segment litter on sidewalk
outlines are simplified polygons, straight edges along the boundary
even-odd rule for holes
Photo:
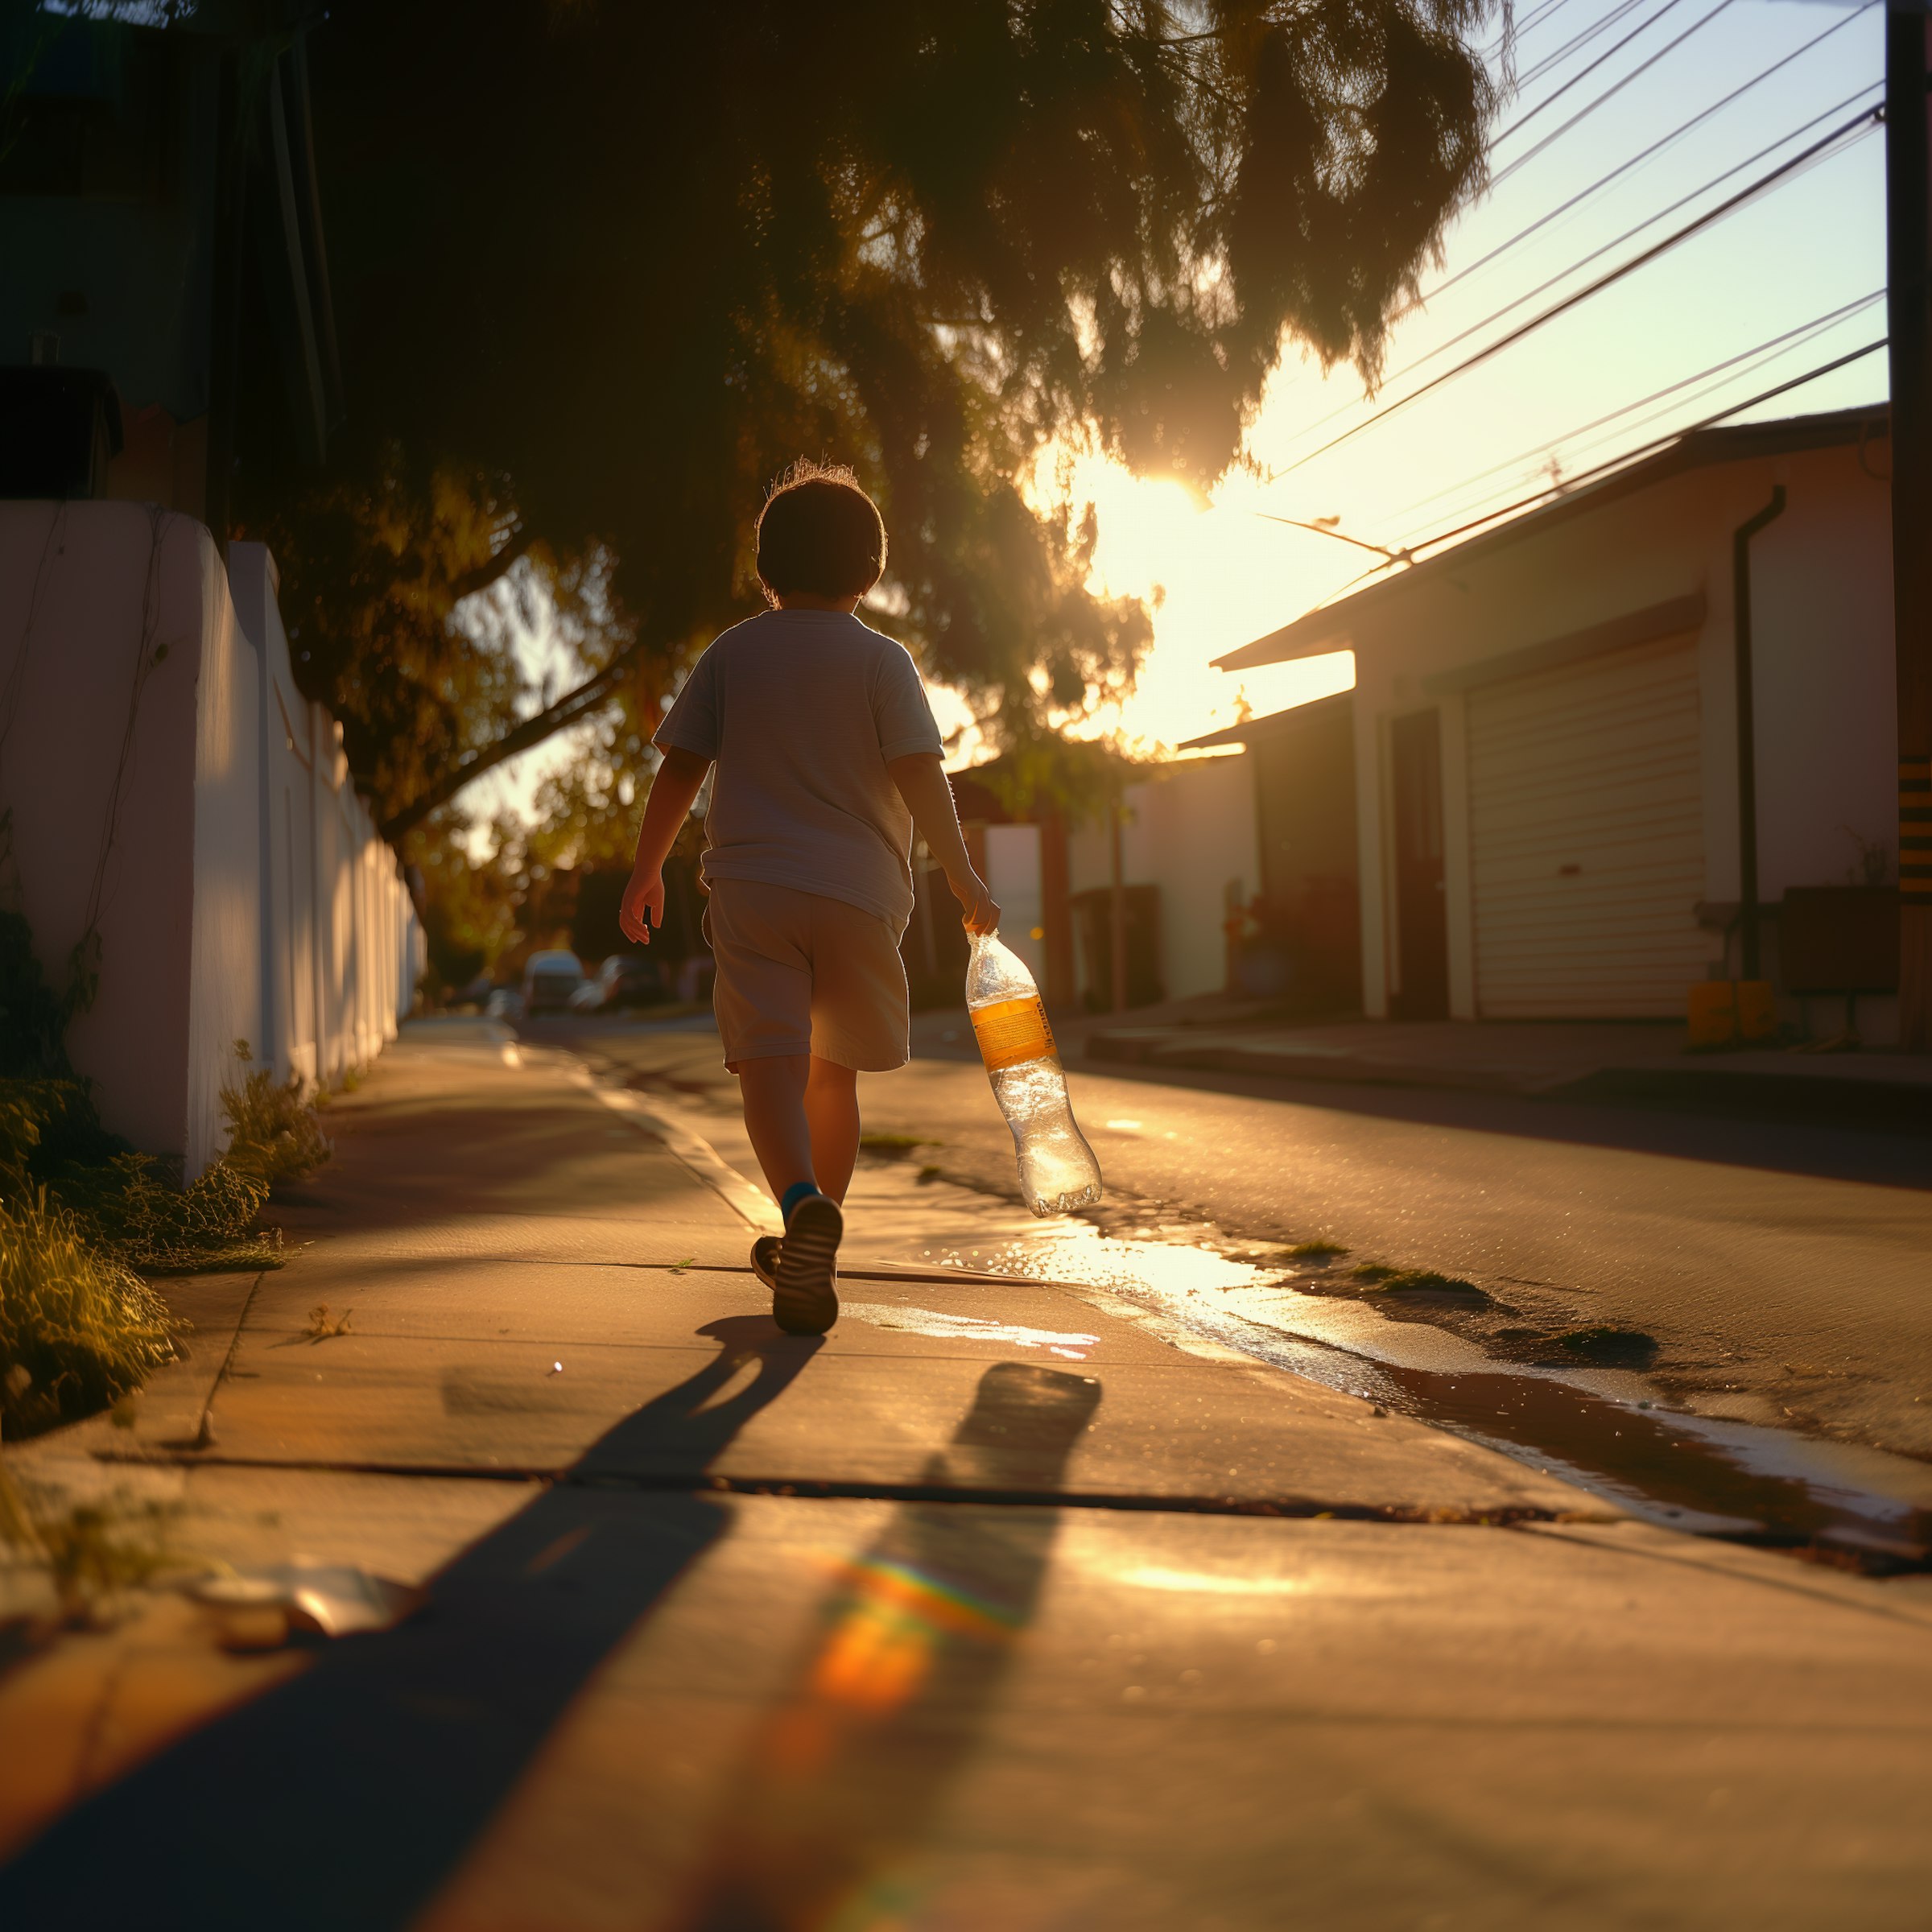
[[[239,1649],[273,1649],[297,1633],[332,1637],[388,1629],[412,1615],[427,1601],[427,1591],[353,1566],[319,1563],[298,1558],[285,1563],[229,1571],[196,1579],[183,1587],[187,1596],[214,1613],[225,1647]]]

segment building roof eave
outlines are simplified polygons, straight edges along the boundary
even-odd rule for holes
[[[1277,630],[1212,661],[1213,667],[1228,672],[1355,648],[1361,627],[1389,606],[1453,569],[1462,568],[1692,469],[1723,463],[1884,438],[1889,432],[1889,408],[1882,404],[1759,423],[1710,427],[1690,432],[1655,454],[1413,564],[1400,575],[1311,611]]]
[[[1248,744],[1253,739],[1272,737],[1311,717],[1331,716],[1352,707],[1354,693],[1350,690],[1306,701],[1271,713],[1254,716],[1183,742],[1177,749],[1183,751],[1203,749]]]

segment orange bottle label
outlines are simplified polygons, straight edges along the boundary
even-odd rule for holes
[[[1042,1001],[1037,997],[997,1002],[968,1010],[985,1065],[989,1072],[1024,1062],[1052,1056],[1056,1050]]]

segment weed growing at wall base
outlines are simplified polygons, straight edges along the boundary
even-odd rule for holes
[[[85,1086],[70,1079],[0,1080],[0,1432],[17,1437],[92,1413],[136,1387],[172,1354],[172,1324],[164,1303],[136,1270],[151,1274],[279,1267],[283,1258],[279,1239],[251,1231],[270,1186],[266,1174],[218,1160],[186,1189],[171,1183],[155,1158],[133,1152],[101,1129]]]
[[[150,1274],[203,1272],[278,1266],[281,1260],[279,1241],[250,1230],[270,1190],[266,1178],[224,1160],[217,1162],[186,1189],[173,1183],[155,1157],[136,1153],[101,1129],[86,1089],[76,1080],[0,1080],[0,1200],[17,1212],[40,1191],[73,1219],[85,1237],[121,1265]]]
[[[270,1068],[254,1065],[249,1042],[237,1038],[233,1049],[242,1069],[240,1085],[225,1085],[220,1099],[231,1133],[225,1162],[272,1186],[279,1182],[303,1179],[325,1163],[332,1155],[332,1145],[321,1130],[316,1109],[307,1100],[301,1075],[294,1074],[278,1083]]]
[[[173,1354],[173,1323],[159,1297],[133,1270],[92,1241],[76,1216],[49,1199],[43,1188],[30,1200],[0,1203],[0,1432],[14,1438],[95,1411],[138,1385]]]
[[[274,1184],[312,1172],[333,1152],[296,1078],[279,1084],[267,1068],[254,1067],[248,1042],[234,1042],[242,1076],[221,1091],[231,1137],[228,1152],[185,1188],[155,1158],[103,1129],[87,1082],[75,1077],[64,1040],[68,1020],[85,1005],[82,947],[76,948],[72,992],[62,1001],[45,984],[26,919],[11,903],[6,864],[10,816],[0,811],[0,1435],[27,1435],[97,1410],[126,1395],[172,1356],[174,1323],[165,1304],[136,1270],[151,1274],[275,1268],[283,1261],[279,1237],[254,1231],[254,1220]]]

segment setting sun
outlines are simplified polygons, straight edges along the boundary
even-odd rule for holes
[[[1205,499],[1172,480],[1137,478],[1120,464],[1088,455],[1071,466],[1071,494],[1076,510],[1092,502],[1099,518],[1095,585],[1110,593],[1144,598],[1154,617],[1154,642],[1133,692],[1117,720],[1133,740],[1166,748],[1236,720],[1243,699],[1257,714],[1274,712],[1350,687],[1353,663],[1347,652],[1232,676],[1212,668],[1212,659],[1288,621],[1333,591],[1357,566],[1340,547],[1262,519],[1257,480],[1239,472],[1224,480]],[[1338,558],[1311,553],[1334,548]]]

